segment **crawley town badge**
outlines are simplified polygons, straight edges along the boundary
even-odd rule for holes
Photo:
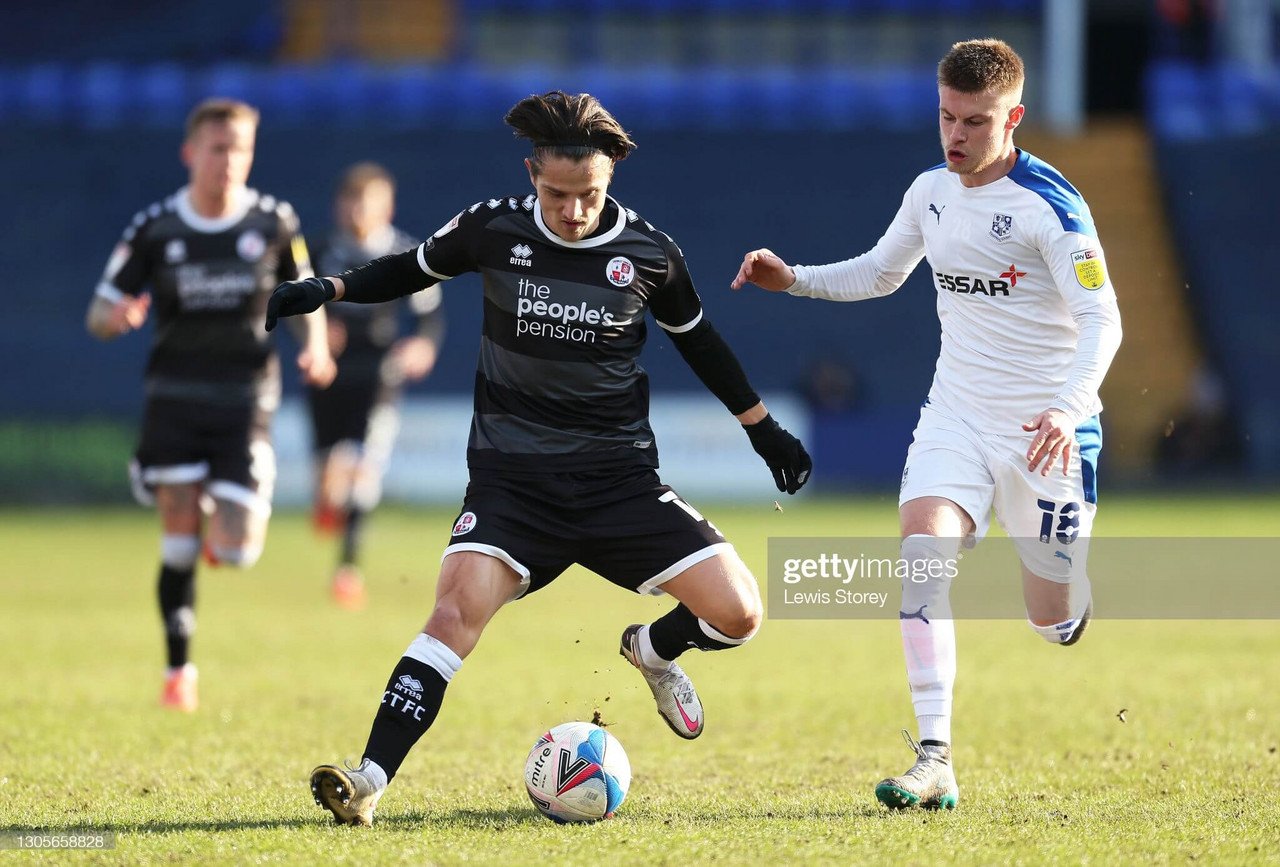
[[[1102,287],[1107,281],[1107,277],[1103,260],[1100,251],[1092,248],[1072,252],[1072,262],[1076,278],[1082,287],[1088,290],[1095,291]]]
[[[461,536],[470,532],[475,528],[477,521],[476,515],[472,512],[468,511],[463,513],[458,519],[454,526],[452,536]]]
[[[630,285],[634,278],[634,265],[627,257],[614,257],[606,267],[606,277],[614,286],[623,287]]]
[[[266,242],[262,233],[256,230],[251,229],[242,233],[237,240],[236,248],[239,256],[244,260],[250,262],[255,262],[261,259],[266,249]]]
[[[1010,215],[997,213],[993,215],[993,220],[990,232],[993,237],[999,241],[1004,241],[1011,237],[1013,217]]]

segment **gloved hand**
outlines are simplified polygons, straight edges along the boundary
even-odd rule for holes
[[[812,462],[801,442],[777,423],[772,416],[767,416],[758,423],[743,426],[756,453],[762,457],[772,472],[777,489],[793,495],[808,481],[812,468]]]
[[[300,281],[282,283],[273,292],[268,302],[266,317],[266,329],[269,333],[276,326],[278,318],[311,313],[320,308],[325,302],[333,299],[337,292],[333,282],[326,278],[311,277]]]

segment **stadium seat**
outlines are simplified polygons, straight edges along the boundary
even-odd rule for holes
[[[137,115],[142,123],[153,128],[167,128],[180,124],[194,101],[189,94],[189,76],[185,67],[173,62],[164,62],[149,65],[137,70],[134,79],[138,102]]]

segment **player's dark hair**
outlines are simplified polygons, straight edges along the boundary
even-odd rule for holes
[[[204,100],[195,106],[187,117],[185,128],[186,139],[192,138],[200,126],[208,122],[227,122],[233,120],[247,119],[258,125],[260,112],[254,107],[243,101],[227,98],[216,97]]]
[[[513,128],[516,137],[532,141],[534,150],[531,159],[536,174],[548,157],[566,157],[578,162],[597,153],[602,153],[615,163],[625,158],[636,146],[626,131],[593,95],[584,93],[572,95],[557,90],[524,98],[510,109],[503,120]]]
[[[355,195],[360,193],[371,184],[377,182],[385,183],[395,192],[395,179],[391,172],[378,163],[370,161],[363,161],[350,166],[341,178],[338,191],[341,196]]]
[[[1023,61],[1014,49],[1002,40],[994,39],[979,39],[955,43],[938,65],[938,84],[966,94],[975,94],[989,91],[1001,95],[1019,91],[1024,83],[1025,73]]]

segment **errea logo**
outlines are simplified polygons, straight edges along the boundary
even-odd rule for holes
[[[526,244],[520,243],[511,248],[512,257],[510,259],[510,264],[519,265],[525,267],[532,267],[531,257],[533,250]]]

